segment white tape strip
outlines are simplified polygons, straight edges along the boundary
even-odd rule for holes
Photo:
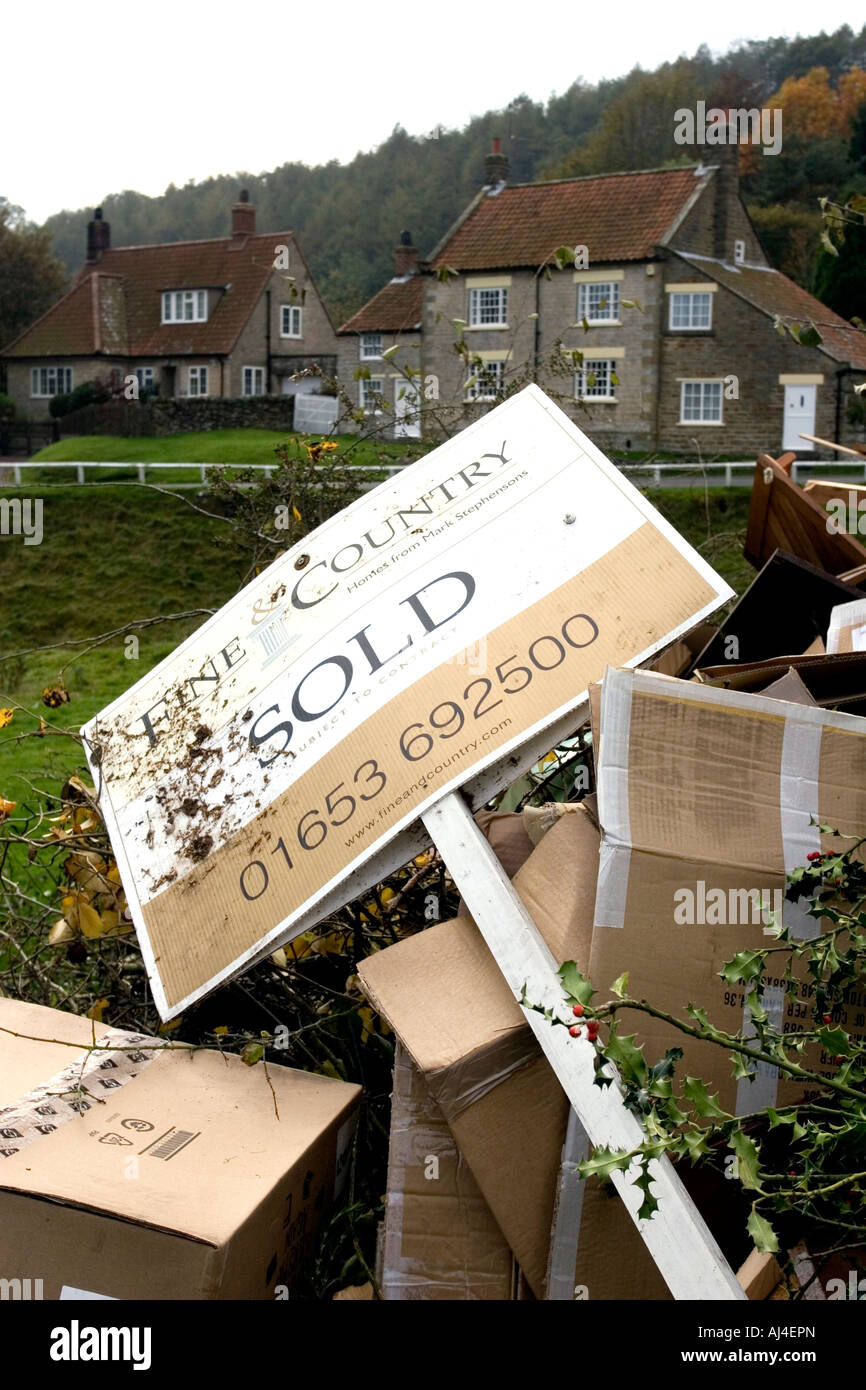
[[[107,1094],[131,1081],[159,1052],[159,1047],[139,1051],[137,1044],[153,1041],[147,1035],[127,1033],[110,1028],[95,1041],[94,1048],[80,1053],[60,1072],[28,1093],[12,1105],[0,1108],[0,1157],[8,1158],[104,1101]]]
[[[866,599],[859,599],[848,603],[835,606],[832,611],[826,642],[826,650],[828,655],[840,653],[841,648],[841,638],[844,630],[851,628],[851,651],[866,651]]]
[[[597,754],[599,819],[604,829],[600,850],[595,919],[596,926],[620,928],[624,926],[631,848],[628,772],[632,692],[636,673],[607,667],[602,684],[601,717],[601,744]]]
[[[546,1284],[546,1300],[551,1301],[573,1301],[575,1269],[577,1259],[585,1183],[576,1173],[576,1164],[589,1156],[589,1139],[573,1107],[569,1114],[557,1188]]]

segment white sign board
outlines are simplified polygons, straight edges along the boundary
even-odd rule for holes
[[[729,588],[540,389],[531,386],[328,521],[268,568],[164,661],[82,730],[159,1012],[167,1020],[310,923],[311,911],[354,896],[348,878],[448,792],[515,751],[576,709],[607,664],[638,664],[730,598]]]
[[[334,397],[305,392],[296,394],[294,406],[293,426],[296,431],[308,433],[329,433],[338,419],[339,401]]]

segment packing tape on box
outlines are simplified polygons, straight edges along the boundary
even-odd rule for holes
[[[628,775],[632,698],[634,690],[661,698],[683,699],[682,682],[666,682],[640,673],[607,668],[602,686],[600,765],[597,770],[600,817],[603,828],[595,916],[597,927],[624,927],[631,851],[631,836]],[[782,850],[786,875],[805,862],[809,851],[820,851],[820,833],[817,822],[821,738],[828,716],[822,708],[791,704],[749,693],[747,707],[741,693],[695,684],[688,689],[688,700],[784,719],[779,791]],[[737,1084],[736,1114],[775,1104],[779,1071],[768,1064],[756,1063],[754,1083],[742,1078]],[[785,902],[784,921],[794,939],[813,939],[820,930],[816,919],[808,915],[802,903]],[[783,989],[766,988],[763,1006],[777,1027],[781,1024],[784,1001]],[[744,1005],[743,1033],[749,1035],[752,1015]]]
[[[447,1066],[433,1070],[425,1075],[429,1088],[449,1124],[521,1068],[538,1060],[540,1050],[529,1028],[521,1027]]]
[[[541,1054],[533,1034],[527,1029],[522,1029],[484,1046],[460,1061],[426,1074],[430,1090],[449,1123],[522,1068],[536,1062]],[[547,1273],[547,1299],[554,1301],[572,1300],[581,1221],[584,1184],[575,1171],[577,1163],[588,1156],[589,1148],[587,1136],[573,1109],[569,1113],[558,1178]]]
[[[77,1054],[72,1062],[47,1081],[37,1086],[13,1104],[0,1108],[0,1157],[8,1158],[64,1124],[104,1102],[109,1093],[121,1087],[140,1073],[143,1067],[151,1063],[161,1048],[140,1050],[138,1044],[154,1041],[146,1035],[109,1028],[90,1048]]]
[[[573,1107],[569,1113],[556,1196],[546,1283],[547,1301],[574,1301],[575,1273],[578,1252],[585,1184],[576,1171],[576,1165],[590,1155],[589,1139]]]
[[[832,609],[830,623],[827,635],[826,650],[828,655],[840,653],[843,649],[842,642],[842,633],[850,629],[850,651],[861,651],[866,650],[866,599],[859,599],[846,604],[837,605]]]

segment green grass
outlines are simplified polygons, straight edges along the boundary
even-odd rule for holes
[[[142,463],[191,463],[240,469],[252,464],[277,464],[276,449],[294,437],[308,443],[320,439],[320,435],[298,436],[285,432],[253,429],[194,432],[155,437],[72,436],[46,447],[33,456],[33,462],[115,462],[129,464],[130,468],[114,470],[94,469],[84,480],[109,481],[135,476],[134,465]],[[333,458],[343,457],[353,464],[373,467],[385,458],[394,463],[409,462],[425,450],[416,440],[410,444],[374,442],[351,435],[335,436],[339,447]],[[149,475],[151,481],[161,484],[200,482],[200,469],[160,468]],[[21,477],[29,483],[47,480],[76,481],[75,470],[27,470]]]
[[[40,715],[49,727],[75,729],[147,672],[205,619],[205,615],[141,629],[137,659],[129,659],[123,634],[90,651],[72,643],[81,638],[95,638],[137,619],[219,607],[236,591],[245,570],[229,524],[197,514],[179,495],[147,491],[134,484],[85,487],[55,486],[42,488],[44,541],[38,546],[25,546],[19,537],[0,537],[0,707],[18,706],[12,723],[0,732],[0,794],[17,801],[27,782],[53,786],[79,761],[78,748],[61,735],[21,739],[20,735],[38,728]],[[53,711],[41,704],[41,691],[63,677],[72,700]],[[26,495],[24,490],[4,489],[4,496]]]

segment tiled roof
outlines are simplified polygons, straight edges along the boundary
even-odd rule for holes
[[[695,165],[673,169],[617,174],[551,182],[506,186],[497,193],[485,195],[435,254],[434,266],[448,265],[460,271],[542,265],[561,246],[587,245],[590,263],[648,259],[690,199],[707,181],[696,178]]]
[[[677,251],[680,257],[769,316],[777,315],[804,323],[813,322],[823,338],[820,348],[835,360],[866,370],[866,336],[852,325],[779,271],[747,266],[731,266],[716,260]]]
[[[115,353],[136,357],[175,355],[218,355],[230,352],[266,285],[273,266],[275,244],[287,241],[291,233],[281,232],[263,235],[108,249],[95,268],[85,267],[76,285],[6,349],[4,356],[27,357]],[[211,290],[208,321],[201,323],[161,324],[161,294],[165,289],[204,288]]]
[[[382,332],[410,331],[421,326],[424,283],[424,277],[418,273],[411,276],[393,280],[387,284],[338,330],[339,333]]]

